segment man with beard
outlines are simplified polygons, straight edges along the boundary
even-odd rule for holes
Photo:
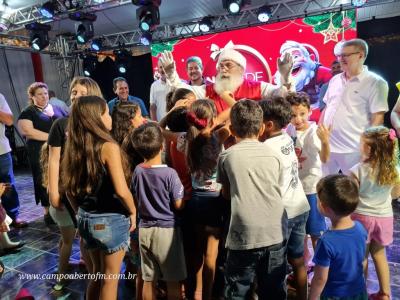
[[[215,83],[209,83],[198,86],[190,86],[182,82],[179,78],[175,68],[175,64],[171,52],[167,51],[161,54],[160,61],[167,75],[168,80],[171,85],[175,87],[182,87],[190,89],[195,93],[197,99],[209,98],[213,100],[219,113],[228,108],[224,101],[219,96],[222,92],[227,91],[232,92],[235,99],[239,100],[244,98],[248,99],[259,100],[270,97],[274,95],[282,95],[286,93],[288,89],[294,88],[290,82],[290,76],[293,63],[291,56],[289,53],[278,59],[278,69],[281,77],[280,81],[282,85],[278,86],[267,83],[248,80],[244,78],[246,67],[246,58],[240,53],[233,49],[224,49],[219,55],[217,65],[217,74],[215,79]]]
[[[295,88],[296,92],[302,91],[307,93],[310,98],[310,104],[313,109],[318,108],[319,104],[319,94],[321,86],[329,81],[332,76],[329,69],[319,64],[319,62],[315,60],[315,56],[317,53],[311,55],[304,45],[295,41],[287,41],[281,46],[280,53],[282,56],[289,52],[292,56],[294,61],[293,65],[292,74],[296,87]],[[275,79],[279,84],[279,76]]]
[[[201,58],[197,56],[190,56],[186,61],[186,66],[187,74],[189,78],[188,84],[192,86],[200,86],[206,83],[206,82],[203,76],[203,66]]]

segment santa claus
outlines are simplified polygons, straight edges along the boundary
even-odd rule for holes
[[[244,76],[246,68],[246,59],[241,53],[233,49],[225,49],[219,54],[216,67],[217,69],[217,74],[215,79],[215,83],[207,83],[200,86],[190,86],[180,80],[176,70],[174,60],[171,52],[167,51],[161,54],[160,61],[167,75],[168,82],[174,87],[182,87],[190,89],[195,93],[197,99],[208,98],[212,99],[215,103],[218,114],[228,108],[228,107],[219,95],[226,91],[232,92],[235,99],[239,100],[244,98],[248,99],[259,100],[276,95],[285,95],[288,89],[295,92],[295,86],[291,82],[291,74],[293,63],[292,56],[288,53],[277,59],[277,64],[280,76],[280,87],[266,82],[246,80]]]
[[[280,54],[283,55],[290,53],[293,58],[294,62],[292,73],[294,80],[296,91],[304,91],[309,95],[312,108],[318,108],[319,104],[319,97],[320,87],[331,79],[332,75],[329,68],[322,66],[319,62],[319,55],[317,50],[312,45],[301,43],[294,41],[287,41],[280,47]],[[275,82],[279,83],[280,77],[276,76]]]

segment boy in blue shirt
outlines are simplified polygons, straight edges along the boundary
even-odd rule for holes
[[[147,123],[135,129],[132,139],[134,149],[140,154],[144,161],[135,168],[131,184],[131,188],[136,199],[139,216],[139,245],[141,261],[141,269],[143,281],[143,299],[156,299],[155,283],[159,280],[167,281],[168,299],[181,299],[180,282],[186,278],[186,267],[179,219],[176,215],[176,211],[182,209],[184,204],[182,199],[184,188],[175,170],[162,163],[161,156],[163,145],[163,137],[161,129],[156,123]]]
[[[325,299],[367,300],[368,298],[363,270],[363,261],[365,256],[367,232],[361,224],[351,219],[350,215],[357,207],[359,200],[358,184],[348,176],[338,174],[336,175],[330,175],[320,180],[317,185],[318,207],[322,214],[330,219],[332,223],[332,228],[324,233],[317,243],[313,261],[315,263],[314,276],[311,284],[310,295],[310,300]]]

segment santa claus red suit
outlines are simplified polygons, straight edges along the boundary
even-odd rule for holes
[[[294,86],[289,83],[289,79],[283,80],[289,76],[282,76],[282,86],[274,85],[266,82],[246,80],[242,75],[238,85],[236,85],[234,90],[229,90],[234,93],[234,97],[237,101],[243,98],[257,100],[268,98],[274,95],[280,95],[286,92],[288,86],[294,92]],[[195,94],[197,99],[202,99],[207,98],[212,99],[215,103],[218,114],[228,108],[224,101],[219,96],[217,85],[219,80],[225,80],[229,81],[229,79],[221,79],[218,73],[217,75],[215,84],[207,82],[206,84],[199,86],[188,86],[185,82],[181,81],[174,67],[172,72],[167,73],[167,82],[172,86],[176,88],[184,88],[191,89]],[[243,68],[243,74],[246,69],[246,59],[241,53],[233,49],[225,49],[219,54],[218,59],[217,66],[224,61],[232,61]],[[161,57],[164,59],[163,65],[168,65],[172,62],[167,60],[172,59],[172,55],[170,54],[170,58]],[[290,72],[292,62],[287,62],[290,66],[288,67],[290,75]]]

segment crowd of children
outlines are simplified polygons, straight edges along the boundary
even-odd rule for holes
[[[329,160],[329,144],[330,128],[309,121],[310,107],[308,96],[303,93],[291,93],[286,97],[277,97],[259,102],[244,99],[237,102],[228,91],[220,95],[228,108],[218,115],[214,102],[208,99],[195,100],[190,90],[178,89],[168,96],[168,113],[158,124],[144,119],[137,104],[118,104],[111,115],[96,83],[88,78],[76,78],[71,85],[72,108],[69,117],[57,121],[49,133],[48,146],[41,150],[49,153],[48,166],[44,165],[51,203],[50,213],[61,230],[59,274],[65,273],[76,228],[81,238],[81,254],[89,273],[104,273],[104,279],[89,281],[85,299],[117,299],[118,275],[123,261],[127,255],[127,271],[136,273],[136,299],[156,299],[160,293],[166,293],[168,299],[212,299],[218,292],[214,287],[219,265],[224,277],[224,298],[229,299],[245,299],[257,294],[259,299],[286,299],[288,283],[295,288],[297,299],[368,299],[365,280],[368,255],[371,254],[378,276],[380,289],[371,299],[390,299],[389,271],[384,249],[393,241],[393,217],[391,199],[398,196],[400,183],[397,156],[397,139],[394,131],[381,126],[367,129],[361,137],[362,160],[346,174],[330,175],[322,179],[321,165]],[[307,277],[308,262],[304,259],[308,235],[314,248],[314,275],[310,288]],[[286,261],[294,273],[288,277]],[[54,289],[63,289],[63,282],[59,281]],[[325,219],[329,218],[332,225],[328,230]],[[167,284],[160,287],[159,280]]]

